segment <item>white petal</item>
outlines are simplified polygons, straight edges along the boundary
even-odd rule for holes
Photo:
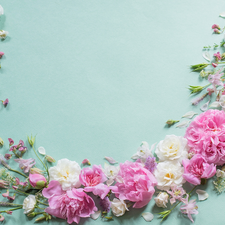
[[[210,103],[210,100],[204,104],[200,107],[200,110],[204,112],[207,111],[209,103]]]
[[[154,217],[154,215],[152,213],[148,212],[144,212],[143,214],[142,212],[142,217],[148,222],[152,221]]]
[[[112,157],[109,157],[105,156],[105,159],[111,164],[115,164],[119,162],[115,161]]]
[[[0,4],[0,16],[4,14],[4,10],[2,6]]]
[[[212,108],[216,108],[220,107],[220,106],[219,102],[216,101],[212,103],[209,107]]]
[[[107,185],[109,186],[114,183],[114,180],[112,179],[108,179],[106,182]]]
[[[225,12],[222,12],[222,14],[221,12],[219,16],[225,18]]]
[[[202,201],[208,198],[209,197],[208,193],[202,190],[198,189],[197,188],[196,193],[198,194],[198,198],[201,202]]]
[[[99,215],[100,217],[101,211],[100,209],[99,211],[95,212],[95,213],[90,215],[91,218],[95,220],[98,219]]]
[[[41,147],[38,148],[38,152],[42,155],[46,155],[46,153],[45,148],[41,146]]]
[[[188,120],[186,120],[181,122],[175,127],[179,128],[183,128],[187,127],[190,121]]]
[[[208,61],[210,62],[211,60],[210,55],[208,51],[205,51],[203,54],[203,58],[204,58]]]
[[[188,112],[184,115],[183,114],[182,118],[187,118],[191,119],[194,115],[199,114],[193,111],[190,111]]]

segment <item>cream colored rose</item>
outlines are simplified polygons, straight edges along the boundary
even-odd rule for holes
[[[118,217],[124,215],[124,214],[126,210],[129,211],[127,207],[125,202],[122,200],[120,200],[116,198],[115,197],[111,203],[111,206],[113,214]]]
[[[172,161],[176,160],[182,163],[182,160],[188,158],[188,152],[189,148],[187,144],[187,139],[184,138],[180,136],[172,135],[167,135],[164,140],[160,141],[156,148],[155,154],[156,153],[159,159],[159,161],[168,161],[168,160]]]
[[[35,207],[36,203],[36,199],[34,195],[30,195],[28,196],[24,199],[23,205],[24,213],[25,214],[27,214],[33,211]]]
[[[168,203],[168,199],[169,195],[165,192],[160,192],[156,198],[154,198],[155,202],[158,207],[166,208],[167,207],[166,204]]]

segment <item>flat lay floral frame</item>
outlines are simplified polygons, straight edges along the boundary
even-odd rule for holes
[[[225,99],[223,66],[225,57],[225,53],[218,51],[219,46],[223,50],[225,43],[224,39],[219,43],[212,46],[204,46],[203,57],[207,62],[190,66],[193,72],[199,72],[200,77],[208,80],[208,84],[204,86],[189,86],[190,94],[202,94],[191,103],[195,106],[200,105],[203,99],[210,96],[210,101],[200,106],[202,113],[197,116],[195,112],[191,111],[182,116],[187,120],[171,119],[166,122],[167,125],[187,129],[184,137],[171,134],[159,142],[150,146],[147,142],[143,142],[136,152],[132,155],[130,160],[115,166],[117,162],[111,157],[104,157],[108,162],[104,166],[91,164],[88,158],[83,160],[83,168],[75,161],[64,158],[60,160],[53,166],[55,159],[47,154],[44,147],[35,148],[35,136],[27,136],[29,146],[25,146],[25,140],[21,140],[17,143],[9,136],[8,141],[8,152],[1,156],[0,161],[2,166],[0,171],[1,177],[0,186],[3,190],[2,196],[5,200],[1,202],[0,221],[5,221],[4,214],[13,215],[14,210],[21,210],[27,216],[37,221],[50,220],[56,217],[63,219],[70,224],[74,222],[78,224],[81,218],[91,217],[94,221],[100,217],[104,220],[109,221],[115,217],[119,217],[129,212],[129,208],[141,208],[147,205],[151,200],[155,202],[156,206],[164,209],[157,215],[162,221],[168,217],[177,206],[181,213],[193,222],[195,217],[198,213],[197,198],[202,202],[209,197],[205,191],[198,188],[200,184],[204,185],[208,179],[214,177],[214,184],[216,192],[221,193],[225,190]],[[213,24],[212,29],[215,35],[220,35],[225,30],[217,24]],[[150,212],[143,212],[142,217],[147,221],[152,221],[155,215]],[[14,160],[21,170],[16,170],[8,165],[8,160]],[[26,158],[26,151],[33,149],[36,158]],[[19,204],[13,202],[18,195],[24,196],[23,202]],[[8,32],[1,29],[0,38],[3,40],[7,38]],[[184,189],[183,183],[188,183],[192,186],[192,190],[188,192]],[[9,103],[9,98],[1,100],[5,108]],[[207,49],[214,48],[215,52],[211,57]],[[36,159],[41,162],[42,168],[36,167]],[[6,141],[0,139],[0,145],[6,145]],[[5,14],[3,9],[0,5],[0,15]],[[0,58],[4,57],[4,53],[0,51]],[[221,13],[220,17],[225,17],[225,13]]]

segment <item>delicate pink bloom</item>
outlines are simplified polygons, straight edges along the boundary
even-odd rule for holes
[[[0,60],[4,54],[4,52],[0,52]]]
[[[216,29],[214,28],[220,29],[219,25],[215,24],[213,24],[212,27],[212,29]]]
[[[225,162],[225,112],[217,110],[207,110],[207,111],[199,115],[194,120],[189,126],[186,131],[185,137],[188,141],[188,145],[190,146],[190,152],[201,154],[203,156],[207,163],[213,163],[217,165],[223,165]]]
[[[8,181],[0,180],[0,188],[8,188],[9,186],[9,182]]]
[[[82,162],[82,164],[86,164],[91,165],[90,161],[88,159],[84,159]]]
[[[216,27],[214,30],[214,33],[219,34],[220,34],[220,32]]]
[[[207,88],[208,94],[210,97],[214,91],[213,89],[209,88]]]
[[[37,188],[35,189],[40,189],[46,186],[47,182],[46,178],[42,175],[40,174],[31,174],[30,172],[29,177],[29,181],[32,187]]]
[[[86,194],[82,188],[77,188],[79,189],[72,188],[72,190],[64,191],[63,191],[59,182],[54,180],[53,180],[49,183],[48,188],[43,189],[42,193],[44,197],[48,198],[49,205],[50,206],[45,209],[45,212],[49,213],[49,214],[59,218],[65,219],[70,224],[74,222],[78,224],[80,220],[80,218],[84,218],[88,217],[96,211],[97,211],[97,209],[94,202],[92,198]]]
[[[82,169],[82,170],[79,176],[80,182],[85,186],[96,186],[97,184],[105,182],[107,179],[105,175],[102,170],[101,166],[94,165],[93,168],[86,168]]]
[[[8,137],[9,145],[10,146],[12,146],[14,143],[13,139],[9,138]]]
[[[17,149],[19,150],[19,151],[24,153],[27,149],[28,148],[24,146]]]
[[[7,106],[9,102],[8,98],[3,101],[2,102],[5,107]]]
[[[180,209],[183,214],[187,214],[189,219],[193,222],[194,222],[192,216],[190,215],[194,214],[198,214],[197,208],[198,210],[198,208],[196,204],[195,200],[191,200],[188,202],[189,195],[187,195],[186,200],[185,198],[182,202],[186,204],[184,206],[183,204],[180,208]]]
[[[23,173],[28,173],[31,168],[36,164],[35,159],[29,158],[31,159],[26,159],[18,158],[20,159],[15,159],[13,160],[19,163],[20,170],[21,169],[25,172]]]
[[[5,218],[0,214],[0,222],[4,221]]]
[[[16,146],[14,145],[15,146],[11,146],[9,150],[10,151],[16,151]]]
[[[28,184],[28,182],[22,182],[19,180],[20,179],[16,177],[15,179],[16,181],[16,185],[22,185],[20,186],[26,187]]]
[[[18,145],[16,147],[18,150],[19,148],[24,146],[24,142],[21,140],[20,140]]]
[[[199,185],[201,182],[201,178],[203,178],[207,179],[213,177],[216,173],[216,166],[213,164],[208,164],[202,155],[198,154],[195,154],[190,160],[186,159],[183,160],[182,163],[184,167],[184,172],[183,176],[188,182],[193,184],[195,185]]]
[[[225,73],[219,73],[223,70],[221,69],[214,74],[209,75],[208,80],[213,86],[214,92],[217,93],[216,85],[217,87],[217,85],[222,86],[223,86],[223,82],[221,80],[221,76],[225,75],[223,74]]]
[[[215,69],[218,65],[217,63],[212,63],[212,65]]]
[[[220,52],[218,52],[214,54],[214,56],[216,59],[217,60],[221,60],[222,58]]]
[[[6,211],[6,213],[12,215],[13,211]]]
[[[4,157],[7,161],[8,160],[11,159],[12,155],[13,154],[10,154],[6,153]]]
[[[11,187],[15,190],[19,189],[17,188],[19,187],[14,185]]]
[[[13,196],[9,196],[9,190],[7,190],[7,192],[2,194],[2,196],[8,198],[6,199],[14,201],[15,199],[15,195]]]
[[[182,187],[180,187],[176,186],[178,185],[173,184],[172,186],[171,184],[171,191],[167,191],[171,196],[172,198],[170,200],[171,205],[176,202],[176,200],[182,201],[180,200],[182,200],[182,196],[187,193],[186,192]]]
[[[157,182],[155,178],[152,174],[151,172],[146,169],[139,163],[126,161],[125,163],[121,163],[120,166],[120,170],[118,176],[121,177],[121,183],[117,182],[115,185],[118,189],[112,191],[114,192],[116,197],[122,200],[128,200],[136,203],[132,206],[135,208],[141,208],[148,204],[148,203],[151,199],[155,191],[154,186],[156,186]]]

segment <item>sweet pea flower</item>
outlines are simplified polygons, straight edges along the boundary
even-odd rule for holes
[[[15,193],[13,196],[9,196],[9,190],[7,190],[7,192],[2,194],[2,196],[8,199],[9,200],[14,201],[15,199]]]
[[[213,55],[216,59],[218,61],[222,59],[220,52],[218,52]]]
[[[70,190],[65,191],[63,190],[61,185],[58,181],[52,180],[49,184],[47,188],[44,188],[42,192],[43,196],[47,198],[48,199],[49,207],[45,208],[45,212],[56,217],[64,219],[70,224],[74,222],[78,224],[80,220],[80,218],[84,218],[88,217],[96,211],[97,211],[97,209],[94,202],[92,198],[86,194],[82,188],[78,188],[78,189],[73,188]]]
[[[208,164],[202,155],[198,154],[195,154],[190,160],[186,159],[183,160],[184,172],[183,176],[185,179],[187,181],[192,184],[197,185],[198,185],[201,183],[201,179],[203,178],[207,179],[213,177],[216,173],[216,166],[213,164]]]
[[[0,214],[0,222],[4,221],[5,218]]]
[[[20,169],[24,171],[24,173],[28,173],[31,168],[36,164],[35,159],[29,158],[31,159],[27,159],[17,158],[19,159],[14,159],[15,162],[19,163],[19,165]]]
[[[214,74],[209,75],[208,80],[213,86],[214,92],[217,93],[217,92],[216,86],[218,85],[219,86],[223,86],[223,82],[221,80],[221,76],[225,75],[223,74],[225,73],[219,73],[223,70],[221,69]]]
[[[0,188],[5,188],[5,189],[9,187],[9,181],[0,180]]]
[[[46,178],[42,175],[40,174],[31,174],[30,172],[29,177],[29,181],[32,187],[37,188],[35,189],[40,189],[46,186],[47,182]]]
[[[154,157],[148,156],[148,159],[147,157],[146,161],[144,165],[144,169],[145,168],[151,172],[152,174],[154,172],[157,167],[156,158]]]
[[[8,160],[11,159],[12,155],[13,154],[10,154],[6,153],[4,157],[7,161]]]

